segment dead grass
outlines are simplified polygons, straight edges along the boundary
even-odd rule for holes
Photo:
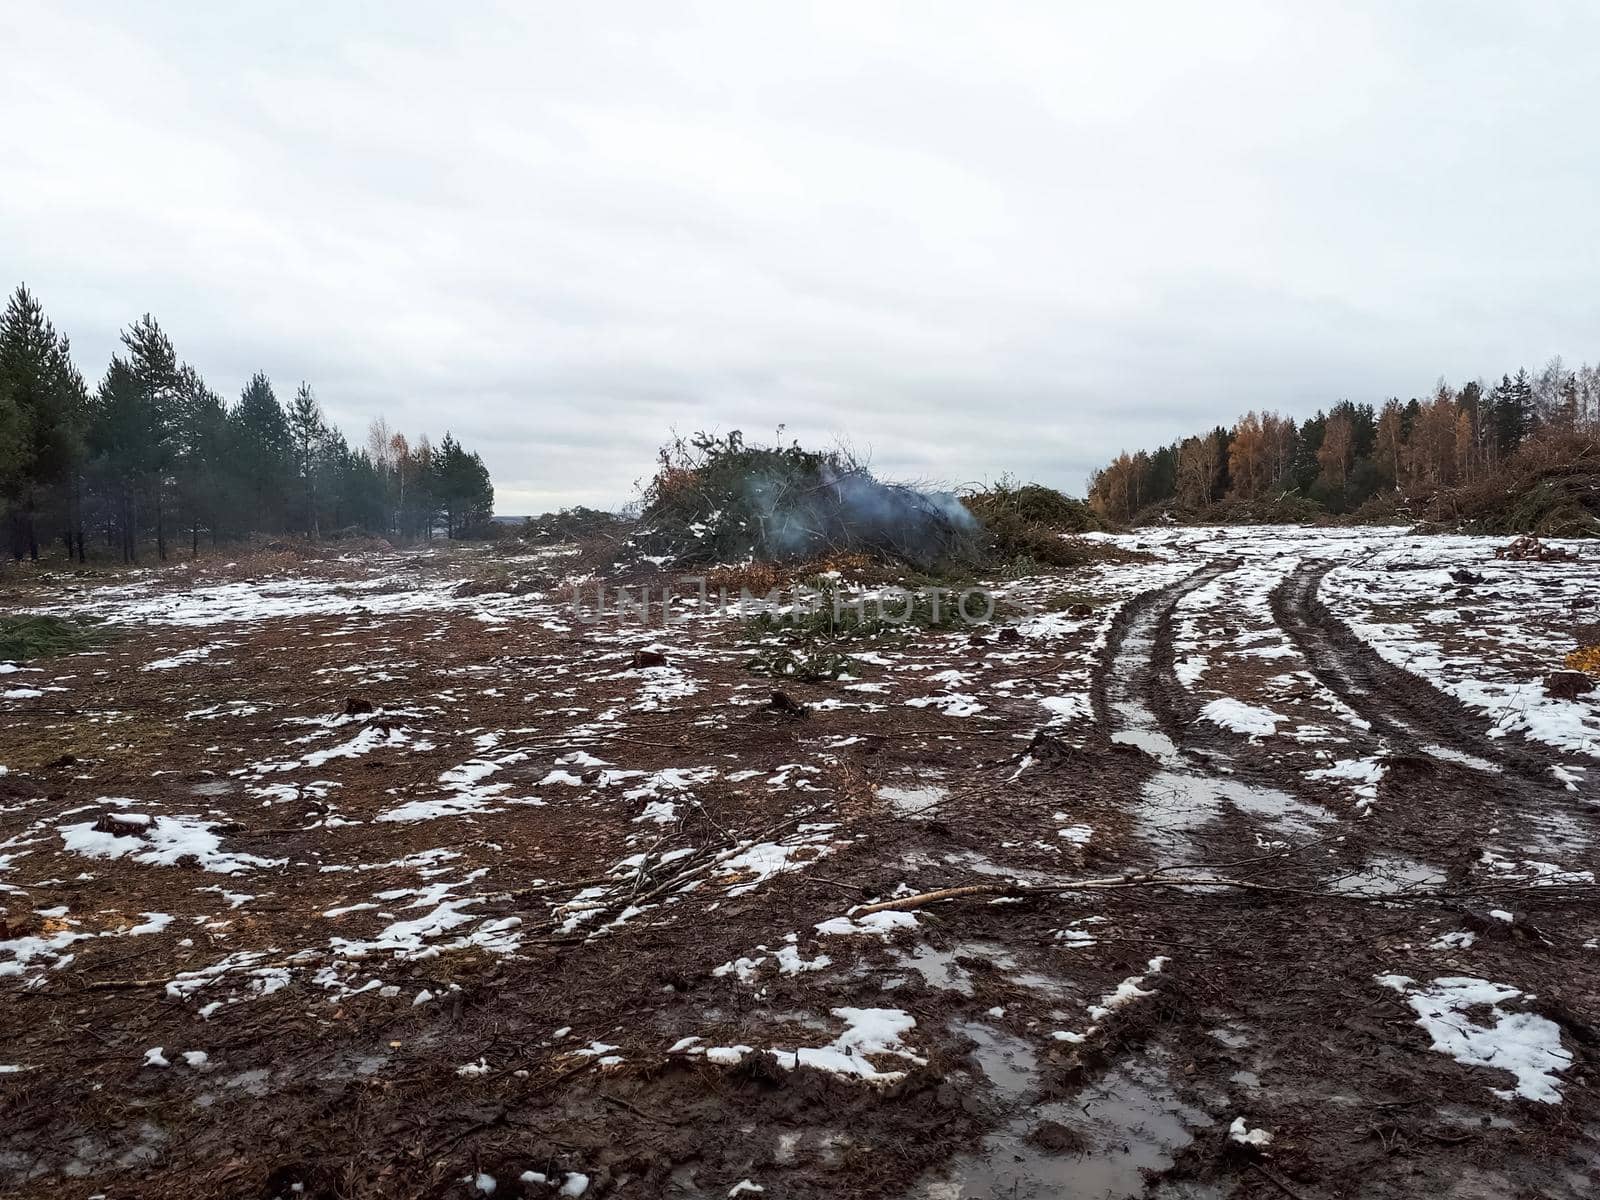
[[[142,712],[105,713],[94,721],[77,721],[70,724],[35,723],[25,738],[9,746],[0,739],[0,747],[11,762],[27,769],[39,769],[62,761],[67,755],[80,760],[114,761],[124,769],[136,772],[143,769],[158,770],[167,766],[173,745],[180,743],[187,733],[164,717],[153,717]]]
[[[836,574],[845,579],[877,582],[887,579],[891,574],[881,563],[861,553],[842,552],[798,562],[759,561],[735,566],[718,567],[706,572],[704,577],[709,591],[724,591],[731,595],[744,591],[757,596],[823,576]]]
[[[1566,655],[1564,662],[1566,668],[1600,678],[1600,645],[1586,645]]]

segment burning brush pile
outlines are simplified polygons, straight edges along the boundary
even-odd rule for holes
[[[724,436],[701,433],[662,448],[656,474],[645,490],[634,545],[646,555],[669,557],[675,565],[811,562],[851,557],[940,576],[1020,563],[1063,567],[1104,555],[1098,546],[1065,536],[1100,526],[1086,505],[1043,486],[1003,483],[966,495],[879,480],[847,450],[809,451],[798,444],[751,445],[735,430]]]
[[[636,543],[648,554],[669,555],[680,564],[810,560],[840,554],[860,554],[876,560],[900,562],[929,571],[977,561],[981,551],[980,524],[954,494],[881,482],[845,450],[809,451],[798,444],[759,446],[747,444],[738,430],[721,437],[702,433],[663,448],[656,475],[646,489]]]

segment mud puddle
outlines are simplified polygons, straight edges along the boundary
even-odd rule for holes
[[[1084,1200],[1147,1195],[1146,1173],[1171,1169],[1176,1154],[1193,1141],[1193,1130],[1214,1124],[1207,1114],[1181,1102],[1167,1079],[1166,1054],[1155,1054],[1122,1065],[1066,1101],[1027,1105],[1038,1081],[1037,1059],[1027,1043],[978,1024],[958,1027],[978,1044],[971,1053],[992,1090],[1018,1112],[975,1153],[959,1156],[942,1169],[919,1181],[906,1195],[923,1200]],[[1196,1198],[1218,1195],[1214,1190],[1171,1184],[1156,1188],[1155,1195]]]
[[[1445,869],[1401,855],[1389,853],[1377,853],[1368,856],[1360,868],[1340,875],[1329,883],[1330,890],[1340,894],[1364,896],[1381,896],[1418,888],[1435,888],[1443,886],[1446,880]]]
[[[893,953],[896,964],[919,977],[930,987],[970,997],[974,992],[974,970],[982,971],[986,966],[1012,984],[1051,996],[1069,995],[1072,990],[1065,980],[1022,969],[1014,956],[998,943],[972,941],[961,943],[949,949],[939,949],[927,943]],[[885,981],[885,987],[890,988],[892,981]]]
[[[1225,805],[1259,821],[1273,832],[1286,836],[1310,836],[1334,819],[1328,811],[1303,802],[1282,791],[1248,784],[1235,779],[1215,778],[1185,772],[1163,771],[1152,777],[1142,787],[1134,808],[1135,817],[1149,837],[1165,845],[1188,844],[1187,835],[1222,815]]]

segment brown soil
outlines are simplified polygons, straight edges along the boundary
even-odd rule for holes
[[[1557,788],[1535,749],[1488,744],[1461,706],[1381,662],[1315,601],[1315,573],[1301,573],[1276,596],[1275,615],[1317,674],[1397,754],[1371,817],[1308,787],[1294,749],[1208,730],[1173,677],[1171,611],[1183,584],[1129,604],[1099,650],[1090,625],[1049,642],[971,644],[965,632],[891,635],[856,674],[867,684],[784,682],[805,715],[776,711],[733,622],[703,619],[650,630],[553,622],[538,608],[485,621],[469,603],[402,613],[350,611],[203,628],[143,626],[102,652],[39,664],[0,727],[0,873],[6,940],[93,933],[0,983],[0,1061],[27,1069],[0,1076],[0,1178],[14,1195],[446,1197],[553,1194],[569,1172],[588,1176],[587,1196],[724,1196],[746,1178],[783,1197],[1106,1195],[1352,1197],[1589,1195],[1600,1161],[1595,1065],[1600,1046],[1600,907],[1583,887],[1501,888],[1476,865],[1486,831],[1595,867],[1593,799]],[[1170,861],[1171,843],[1152,837],[1135,800],[1162,764],[1122,742],[1101,682],[1093,717],[1034,741],[1045,719],[1035,696],[1064,664],[1094,659],[1097,680],[1125,671],[1203,789],[1243,780],[1329,811],[1315,835],[1286,838],[1231,801],[1186,831],[1186,857],[1256,888],[1119,888],[932,905],[893,937],[818,937],[813,928],[865,900],[1013,877],[1032,882],[1113,876]],[[1514,1077],[1437,1053],[1400,994],[1374,980],[1474,976],[1519,987],[1573,1055],[1558,1105],[1496,1096]],[[234,873],[69,852],[59,829],[121,811],[107,797],[208,825],[227,854],[266,861]],[[878,1053],[870,1066],[905,1076],[880,1085],[750,1053],[732,1067],[672,1046],[824,1047],[841,1033],[838,1008],[897,1008],[916,1020],[904,1043],[925,1064]],[[1437,864],[1445,898],[1386,903],[1339,884],[1378,861]],[[1128,1095],[1130,1070],[1148,1073],[1187,1115],[1182,1136],[1140,1158],[1149,1125]],[[905,704],[909,681],[952,669],[973,677],[985,709],[967,717]],[[452,925],[423,935],[440,953],[344,952],[444,903]],[[717,858],[746,843],[787,845],[793,870],[772,874]],[[479,795],[440,776],[488,758],[504,791]],[[684,788],[628,799],[640,776],[710,768]],[[1154,650],[1134,668],[1126,633],[1140,610],[1155,622]],[[455,815],[379,821],[403,804],[462,799]],[[1146,995],[1091,1021],[1085,1011],[1137,976]],[[801,959],[831,958],[826,968],[780,974],[775,953],[792,933]],[[410,569],[446,594],[460,586],[447,564],[418,558]],[[1238,1115],[1274,1134],[1264,1151],[1228,1139]],[[245,953],[254,957],[174,995],[172,981]],[[1420,741],[1490,760],[1494,773],[1427,756]],[[1470,954],[1428,949],[1442,933],[1477,930]],[[652,671],[678,672],[694,691],[652,690]],[[374,747],[306,764],[370,730]],[[941,789],[924,808],[879,789]],[[294,567],[344,580],[348,563]],[[153,912],[171,917],[163,929],[131,934]],[[175,667],[144,668],[222,642]],[[719,966],[751,958],[749,979]],[[596,907],[571,924],[580,893]]]

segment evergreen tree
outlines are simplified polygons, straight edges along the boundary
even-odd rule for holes
[[[16,397],[12,377],[0,361],[0,502],[9,525],[18,520],[19,499],[25,493],[32,465],[25,452],[27,420]],[[19,546],[21,539],[14,534],[12,540],[13,551]]]
[[[1418,418],[1422,411],[1422,402],[1413,396],[1402,409],[1401,416],[1401,424],[1403,439],[1409,441]]]
[[[176,413],[176,474],[178,498],[191,535],[191,557],[198,556],[201,527],[207,527],[215,543],[220,515],[227,498],[225,483],[230,446],[228,414],[221,397],[208,387],[193,368],[186,365],[179,370]]]
[[[305,531],[311,537],[319,534],[316,485],[319,472],[319,459],[328,433],[320,407],[309,384],[302,381],[291,404],[288,414],[288,426],[294,459],[294,468],[299,478],[304,499]]]
[[[292,469],[292,440],[286,416],[265,373],[257,372],[244,388],[239,401],[229,415],[229,444],[233,449],[240,504],[236,525],[238,531],[253,529],[277,532],[285,528],[286,505]]]
[[[1351,423],[1352,441],[1352,452],[1357,461],[1370,457],[1373,452],[1376,440],[1377,412],[1374,406],[1369,403],[1359,405],[1349,405],[1348,410]]]
[[[358,526],[368,532],[387,532],[389,528],[388,516],[389,508],[385,478],[381,469],[364,450],[345,456],[341,472],[340,493],[344,521]]]
[[[112,506],[109,524],[115,531],[124,562],[137,562],[137,532],[142,497],[151,492],[151,483],[161,464],[165,432],[163,419],[146,384],[126,360],[115,355],[95,398],[88,440]]]
[[[1309,494],[1322,470],[1321,464],[1318,457],[1322,447],[1327,421],[1326,415],[1320,411],[1313,418],[1309,418],[1302,423],[1297,440],[1296,453],[1293,477],[1296,488],[1303,494]]]
[[[1170,444],[1159,449],[1151,455],[1149,467],[1141,489],[1146,503],[1160,503],[1171,499],[1176,494],[1177,474],[1177,445]]]
[[[451,537],[485,529],[492,514],[493,488],[481,459],[449,436],[443,454],[435,454],[424,435],[412,446],[380,419],[369,433],[370,452],[353,453],[342,434],[329,427],[309,385],[302,384],[286,413],[264,373],[253,376],[232,410],[176,352],[154,318],[146,314],[122,332],[122,346],[92,396],[72,361],[69,342],[54,329],[28,288],[19,286],[0,315],[0,521],[13,556],[40,556],[39,530],[55,520],[68,554],[85,558],[85,525],[98,525],[126,561],[136,561],[142,540],[152,533],[164,558],[170,526],[188,530],[191,554],[198,555],[203,532],[212,539],[300,527],[313,536],[325,529],[356,528],[430,538],[441,513]]]
[[[148,312],[123,333],[122,342],[128,354],[127,365],[138,386],[143,390],[148,417],[145,428],[149,443],[139,449],[144,472],[140,485],[150,493],[154,509],[158,556],[162,561],[167,558],[166,520],[170,471],[176,456],[175,431],[179,368],[172,344]]]
[[[476,453],[467,453],[447,431],[435,459],[436,491],[446,522],[447,537],[454,538],[465,536],[482,528],[492,516],[493,502],[493,488],[487,471]]]
[[[70,514],[82,448],[87,397],[83,379],[71,362],[69,345],[45,317],[39,304],[25,286],[18,286],[0,320],[0,501],[9,511],[13,555],[21,557],[24,552],[37,560],[39,549],[37,518],[41,508],[51,501]]]
[[[1538,410],[1533,380],[1525,369],[1520,369],[1513,381],[1513,399],[1516,409],[1521,415],[1522,436],[1524,440],[1535,433],[1541,425],[1541,415]]]

